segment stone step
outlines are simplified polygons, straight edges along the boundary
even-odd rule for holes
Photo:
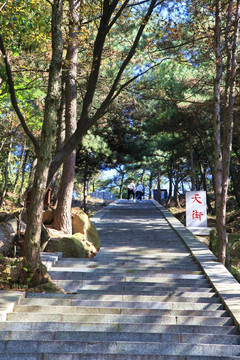
[[[207,303],[175,302],[153,302],[149,301],[145,302],[144,301],[140,302],[134,301],[135,302],[125,301],[113,301],[91,300],[65,299],[53,297],[53,298],[43,296],[38,298],[34,297],[26,298],[21,300],[21,305],[40,306],[46,306],[44,307],[53,306],[66,306],[91,307],[101,307],[127,309],[144,309],[177,310],[187,310],[210,311],[224,311],[222,303],[215,303],[211,304]]]
[[[190,279],[191,280],[185,279],[178,279],[158,278],[156,282],[148,280],[147,278],[135,278],[133,282],[133,278],[127,278],[126,281],[117,281],[113,278],[108,281],[90,279],[92,280],[74,280],[69,276],[70,279],[64,279],[54,280],[57,281],[67,282],[71,281],[77,283],[81,285],[89,286],[105,285],[120,286],[124,286],[125,288],[130,287],[146,287],[150,288],[155,287],[155,288],[160,287],[181,287],[204,288],[211,288],[211,287],[207,279],[198,279],[194,280]],[[144,279],[141,282],[140,279]]]
[[[46,313],[22,312],[18,313],[13,312],[7,314],[7,321],[32,322],[34,321],[39,322],[70,322],[99,323],[136,324],[141,325],[145,323],[150,324],[175,325],[179,324],[180,325],[191,325],[226,326],[233,325],[233,320],[229,317],[219,317],[197,316],[193,317],[177,315],[162,315],[159,317],[149,315],[121,314],[80,314],[76,313],[72,314],[64,313],[65,314],[51,313],[53,314]]]
[[[92,260],[91,263],[95,265],[102,265],[102,266],[106,265],[110,268],[114,268],[117,266],[121,266],[123,265],[132,267],[134,262],[134,268],[136,264],[136,269],[140,268],[145,269],[143,268],[153,267],[160,268],[164,267],[171,268],[175,268],[186,269],[186,264],[188,269],[194,269],[199,270],[199,266],[198,265],[193,259],[188,261],[189,260],[183,261],[185,260],[173,261],[167,261],[162,260],[154,261],[148,260],[150,261],[139,259],[139,261],[122,260],[118,260],[114,259],[111,262],[110,259],[106,259],[102,259],[97,261],[98,260]],[[76,261],[70,260],[67,257],[66,260],[62,260],[57,263],[57,267],[79,267],[84,266],[84,263],[80,260]]]
[[[110,342],[105,341],[101,342],[96,341],[92,342],[86,341],[51,341],[11,340],[8,341],[0,340],[0,348],[1,354],[5,353],[10,355],[12,351],[15,354],[17,348],[19,353],[60,354],[64,353],[89,354],[102,354],[103,358],[105,354],[142,355],[167,355],[169,356],[179,354],[177,355],[206,356],[239,356],[240,352],[240,345],[234,345],[202,344],[190,344],[184,343],[178,344],[170,342],[168,343],[142,342],[134,341],[116,341]]]
[[[114,281],[96,281],[94,280],[90,281],[84,280],[54,280],[55,283],[61,287],[74,287],[78,288],[82,290],[112,290],[113,292],[117,290],[124,290],[141,291],[139,290],[148,291],[162,291],[170,289],[173,291],[180,289],[192,289],[192,291],[205,292],[209,292],[213,291],[213,290],[208,282],[195,282],[180,281],[179,283],[172,281],[166,281],[154,283],[152,282],[129,282],[122,281],[117,282],[113,280]]]
[[[163,296],[141,295],[128,295],[114,294],[116,295],[108,294],[81,294],[75,293],[73,294],[42,294],[41,297],[46,298],[58,299],[65,298],[63,299],[88,300],[108,301],[131,302],[164,302],[187,303],[192,303],[192,297],[191,299],[193,293],[185,293],[183,297],[181,293],[180,296],[175,296],[174,294],[168,293]],[[220,300],[218,296],[214,293],[210,293],[209,296],[203,296],[194,299],[194,303],[207,303],[209,307],[209,305],[214,303],[219,304]],[[34,297],[39,297],[39,294],[29,293],[27,298]]]
[[[68,353],[62,354],[60,359],[59,354],[55,354],[51,353],[52,354],[44,354],[44,360],[58,360],[62,359],[67,360],[220,360],[218,356],[192,356],[170,355],[171,356],[165,355],[134,355],[112,354],[105,354],[103,359],[103,354],[74,354]],[[0,355],[0,360],[43,360],[42,354],[28,354],[12,353],[8,355],[6,354]],[[221,360],[239,360],[240,356],[238,357],[229,357],[221,356]]]
[[[98,277],[107,276],[116,277],[134,277],[132,276],[139,277],[152,277],[157,278],[161,276],[165,277],[164,276],[168,274],[185,274],[187,270],[178,270],[175,268],[171,270],[164,268],[159,269],[153,268],[138,270],[135,268],[129,267],[128,269],[124,267],[111,269],[106,266],[102,267],[93,265],[89,265],[88,267],[67,267],[53,268],[50,270],[50,274],[56,275],[56,273],[63,271],[63,272],[70,273],[70,271],[73,275],[76,273],[82,274],[83,278],[93,277],[97,279]],[[189,274],[201,274],[201,271],[189,271]]]
[[[78,281],[64,280],[56,280],[55,283],[56,284],[67,291],[70,292],[70,291],[75,292],[79,290],[84,291],[92,290],[97,291],[101,290],[108,293],[110,292],[115,293],[119,293],[120,291],[125,294],[126,293],[134,293],[138,292],[143,293],[151,292],[152,295],[161,293],[163,294],[171,292],[171,294],[180,295],[178,294],[193,293],[189,296],[197,297],[195,296],[202,296],[209,293],[211,298],[214,294],[214,290],[210,287],[182,287],[172,286],[172,284],[159,284],[156,286],[150,286],[141,285],[140,283],[130,286],[126,283],[119,283],[119,285],[115,285],[115,283],[108,282],[105,284],[90,284]]]
[[[142,290],[128,289],[124,290],[118,289],[114,290],[108,289],[104,290],[81,290],[78,285],[70,284],[69,286],[65,286],[61,283],[61,287],[66,291],[70,293],[76,293],[79,295],[100,296],[109,295],[113,297],[116,296],[123,296],[123,302],[125,297],[130,296],[133,301],[134,296],[137,300],[141,297],[148,297],[150,298],[143,301],[157,301],[156,297],[158,297],[159,301],[163,301],[162,298],[168,299],[174,301],[178,301],[173,298],[179,296],[179,301],[183,302],[184,301],[193,301],[192,298],[194,298],[198,301],[203,302],[209,301],[210,302],[218,302],[220,301],[215,293],[211,293],[207,292],[206,293],[190,292],[184,292],[173,289],[167,289],[156,291]],[[93,299],[93,297],[90,298]]]
[[[44,340],[51,341],[49,340],[82,341],[128,341],[168,343],[168,342],[192,344],[215,344],[238,345],[240,344],[239,336],[235,335],[225,335],[225,336],[214,334],[202,334],[180,333],[163,333],[119,332],[102,332],[66,331],[44,331],[33,330],[29,331],[17,331],[12,333],[11,331],[4,331],[0,332],[0,340]]]
[[[238,334],[236,326],[228,325],[225,326],[199,325],[182,324],[174,325],[167,324],[167,325],[152,323],[151,324],[145,323],[138,324],[112,323],[99,323],[95,322],[91,323],[67,322],[38,322],[34,321],[30,322],[17,321],[17,322],[11,321],[13,322],[0,322],[0,331],[30,331],[34,330],[43,331],[47,331],[50,329],[57,332],[62,331],[75,331],[98,332],[115,332],[158,333],[174,333],[181,334],[179,333],[202,334],[213,334],[225,336],[226,335],[236,335]]]
[[[148,264],[149,263],[166,263],[170,262],[175,263],[183,263],[183,262],[187,264],[191,263],[195,263],[195,261],[191,255],[189,254],[185,254],[187,255],[182,254],[178,256],[173,255],[171,256],[166,255],[168,254],[164,254],[160,251],[153,251],[155,252],[155,256],[150,255],[146,254],[145,255],[140,253],[132,254],[123,253],[119,255],[112,253],[114,254],[106,254],[108,253],[103,254],[101,250],[94,258],[93,262],[110,262],[108,263],[114,262],[112,263],[119,262],[124,262],[133,261],[137,263],[139,262]],[[64,257],[63,259],[59,260],[59,262],[65,262]],[[68,261],[75,261],[68,258]]]
[[[71,278],[71,280],[83,280],[88,276],[90,280],[100,281],[98,280],[107,281],[124,281],[128,282],[132,281],[137,282],[162,282],[162,279],[166,279],[169,281],[173,280],[177,281],[182,280],[192,280],[207,279],[203,274],[179,273],[161,273],[160,277],[158,272],[153,276],[150,275],[146,277],[140,276],[136,277],[133,270],[132,276],[130,272],[127,276],[118,276],[114,273],[108,275],[102,276],[98,275],[97,277],[93,271],[92,275],[83,271],[72,271],[68,268],[64,270],[60,268],[53,268],[49,273],[52,279],[55,280],[61,279],[62,280],[66,279]]]
[[[106,307],[100,307],[74,306],[34,305],[18,305],[14,307],[14,312],[18,313],[23,312],[31,312],[35,313],[40,312],[46,314],[89,314],[105,314],[138,315],[143,315],[160,316],[164,315],[185,316],[194,316],[225,317],[229,317],[227,310],[216,310],[212,311],[206,310],[184,310],[162,309],[134,309],[128,308]]]
[[[165,287],[163,286],[156,289],[149,287],[135,287],[131,288],[122,286],[116,287],[118,286],[100,286],[102,285],[90,286],[89,285],[81,286],[78,282],[74,282],[63,280],[64,281],[58,280],[54,282],[56,284],[67,292],[69,293],[88,294],[106,294],[133,295],[147,295],[149,294],[154,295],[163,296],[167,294],[175,295],[190,296],[194,298],[201,296],[201,297],[206,295],[206,297],[212,298],[212,296],[216,296],[214,292],[210,289],[203,288],[197,289],[199,288],[175,287]]]
[[[239,360],[240,356],[238,357],[221,356],[221,358],[218,356],[195,356],[173,355],[135,355],[113,354],[104,354],[104,359],[102,354],[73,354],[69,352],[62,354],[60,359],[59,354],[49,353],[51,354],[44,354],[44,360],[221,360]],[[6,354],[0,355],[0,360],[43,360],[42,354],[11,353],[10,355]]]

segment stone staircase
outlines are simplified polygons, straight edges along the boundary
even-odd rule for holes
[[[148,203],[139,205],[127,205],[121,213],[121,207],[106,214],[98,225],[103,247],[94,259],[77,259],[61,258],[50,270],[51,277],[57,284],[66,290],[67,294],[28,294],[14,307],[14,311],[8,313],[6,321],[0,322],[0,359],[9,360],[78,360],[193,360],[240,359],[240,337],[236,326],[208,281],[184,244],[174,231],[167,225],[166,221],[156,209],[156,215]],[[142,226],[136,230],[131,221],[136,215]]]

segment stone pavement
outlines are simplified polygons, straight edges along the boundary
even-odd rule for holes
[[[239,317],[240,297],[239,285],[208,249],[176,219],[160,205],[154,201],[132,202],[122,200],[114,203],[93,217],[101,239],[102,247],[94,259],[76,259],[60,258],[49,270],[53,280],[67,291],[67,294],[28,294],[0,322],[0,359],[23,360],[57,359],[64,360],[190,360],[232,360],[240,359]],[[54,254],[43,254],[43,259],[49,264],[56,261]]]

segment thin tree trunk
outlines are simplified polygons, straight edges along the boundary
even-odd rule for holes
[[[65,95],[66,107],[65,115],[66,131],[66,142],[75,131],[77,126],[77,69],[78,47],[79,18],[78,11],[78,5],[73,0],[69,0],[71,21],[70,19],[69,36],[69,42],[66,60],[68,68],[66,74],[65,89],[66,97]],[[74,150],[65,161],[63,165],[63,169],[57,201],[57,207],[54,213],[54,228],[69,234],[72,234],[71,208],[72,204],[72,196],[74,184],[76,155],[76,150]]]
[[[25,151],[26,145],[26,140],[24,140],[24,145],[23,143],[21,154],[18,168],[15,181],[14,186],[14,187],[13,193],[15,194],[17,190],[19,178],[20,176],[21,171],[22,173],[22,168],[23,164]],[[20,189],[21,191],[21,186]]]
[[[215,97],[214,106],[214,157],[215,189],[215,198],[216,220],[216,228],[218,236],[219,242],[219,247],[221,254],[221,257],[219,253],[219,260],[225,257],[224,254],[222,241],[219,239],[222,239],[222,229],[221,206],[222,177],[222,163],[221,140],[221,134],[220,99],[221,84],[222,74],[222,65],[221,42],[221,0],[216,0],[215,29],[215,46],[216,68],[216,74],[214,86],[214,99]]]
[[[226,27],[225,42],[227,54],[227,70],[225,82],[224,118],[223,135],[222,145],[221,143],[220,130],[220,89],[222,73],[222,66],[220,42],[220,20],[221,22],[220,10],[221,2],[218,0],[216,2],[216,13],[215,36],[216,41],[215,46],[215,52],[217,61],[216,66],[215,97],[215,114],[214,121],[216,133],[215,139],[215,176],[217,179],[215,180],[216,186],[216,207],[218,243],[218,258],[228,269],[230,266],[229,261],[229,257],[227,257],[227,250],[228,246],[226,230],[226,208],[228,189],[229,174],[232,145],[233,113],[235,96],[236,66],[237,51],[239,24],[239,4],[240,0],[237,1],[236,5],[234,27],[234,31],[231,31],[231,25],[233,22],[233,0],[229,1],[228,6],[228,13]],[[217,158],[220,156],[221,144],[222,146],[222,151],[220,159]],[[232,39],[230,44],[230,31],[231,32]],[[220,144],[216,144],[218,140]],[[221,172],[217,170],[221,168]]]
[[[122,199],[123,190],[124,180],[125,173],[123,172],[121,172],[121,180],[119,192],[119,198]]]
[[[174,188],[174,203],[175,207],[181,208],[179,207],[181,207],[179,199],[178,189],[179,183],[179,177],[177,171],[176,174]]]
[[[189,145],[190,147],[190,157],[191,171],[190,175],[191,179],[191,183],[192,183],[191,189],[192,191],[196,189],[196,185],[195,170],[194,162],[193,149],[192,138],[190,137]]]
[[[29,277],[30,273],[32,277],[31,282],[35,281],[38,283],[44,280],[41,273],[42,269],[39,269],[40,259],[40,238],[43,207],[43,202],[46,192],[47,178],[52,155],[52,146],[54,142],[54,128],[57,117],[58,100],[59,92],[59,83],[62,60],[62,52],[63,46],[61,30],[62,6],[64,0],[54,0],[52,4],[52,58],[49,71],[49,80],[46,100],[45,101],[45,107],[40,149],[38,155],[38,161],[34,178],[34,182],[31,191],[31,198],[30,205],[27,212],[27,225],[24,244],[24,253],[29,272],[26,272],[25,276]]]
[[[160,169],[158,169],[157,178],[157,200],[161,205],[161,193],[160,178]]]
[[[10,159],[11,161],[12,145],[13,140],[12,137],[12,133],[10,139],[9,148],[8,157],[5,165],[4,174],[4,184],[1,196],[0,197],[0,207],[2,207],[3,201],[6,195],[7,190],[8,186],[9,171]]]
[[[149,199],[152,199],[152,186],[153,176],[151,171],[149,179]]]
[[[87,183],[88,183],[87,179],[84,179],[83,184],[83,209],[86,214],[87,212]]]
[[[28,148],[25,152],[24,158],[22,166],[21,182],[20,186],[19,197],[18,201],[20,202],[22,201],[22,197],[24,192],[24,183],[26,171],[26,167],[29,151],[29,150]]]

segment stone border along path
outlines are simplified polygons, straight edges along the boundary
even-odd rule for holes
[[[66,290],[68,294],[28,294],[17,292],[0,292],[0,360],[168,360],[240,360],[240,337],[239,333],[240,285],[207,248],[168,211],[154,200],[134,203],[119,199],[91,218],[99,230],[102,247],[94,259],[76,259],[61,258],[61,254],[42,254],[42,258],[48,267],[50,275],[55,282]]]
[[[161,212],[170,225],[182,239],[189,249],[191,253],[201,267],[204,273],[219,296],[233,318],[236,325],[240,332],[240,285],[230,272],[222,264],[218,262],[214,254],[194,235],[177,219],[167,210],[155,200],[151,200],[153,203]]]

